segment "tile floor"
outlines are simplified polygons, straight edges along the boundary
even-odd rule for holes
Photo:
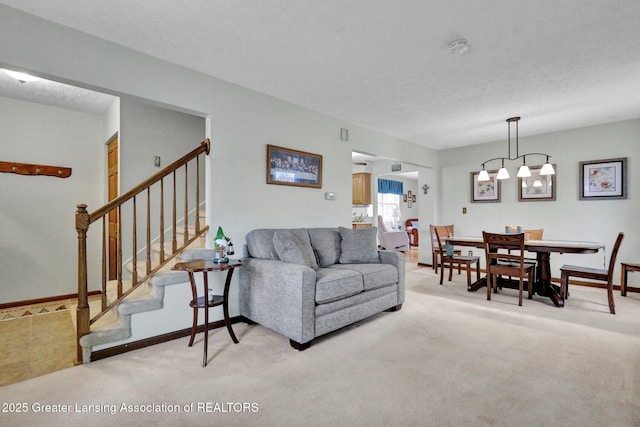
[[[76,355],[75,329],[69,310],[25,317],[10,320],[0,321],[0,386],[11,384],[73,366]]]

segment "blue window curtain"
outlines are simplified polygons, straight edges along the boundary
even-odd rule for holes
[[[378,179],[378,193],[389,194],[403,195],[403,183],[397,181],[382,179]]]

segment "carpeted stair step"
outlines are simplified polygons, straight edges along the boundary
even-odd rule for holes
[[[80,343],[83,348],[83,363],[90,363],[92,349],[96,346],[124,340],[132,337],[131,324],[131,316],[135,314],[162,309],[164,304],[165,286],[177,284],[185,284],[189,282],[188,273],[181,271],[172,271],[168,265],[161,271],[155,274],[144,284],[139,287],[113,310],[106,314],[93,325],[91,332],[80,339]],[[180,255],[178,261],[187,261],[210,258],[214,256],[214,250],[195,247],[184,251]],[[109,293],[115,295],[116,280],[108,283]]]

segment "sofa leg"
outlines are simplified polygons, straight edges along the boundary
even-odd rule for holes
[[[402,304],[399,304],[384,311],[390,312],[393,312],[401,310]]]
[[[303,351],[307,349],[311,346],[311,342],[313,341],[309,341],[307,342],[302,344],[290,339],[290,346],[299,351]]]

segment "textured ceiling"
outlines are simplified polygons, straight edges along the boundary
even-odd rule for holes
[[[96,114],[104,114],[115,99],[116,97],[110,95],[68,85],[50,80],[42,79],[35,81],[22,83],[1,71],[0,72],[0,96],[2,96],[69,109]]]
[[[506,117],[521,116],[520,136],[528,135],[640,117],[640,0],[445,0],[244,0],[139,1],[123,0],[0,0],[2,4],[187,67],[398,138],[437,149],[506,139]],[[467,38],[473,47],[467,55],[455,56],[448,51],[447,44],[459,38]]]

